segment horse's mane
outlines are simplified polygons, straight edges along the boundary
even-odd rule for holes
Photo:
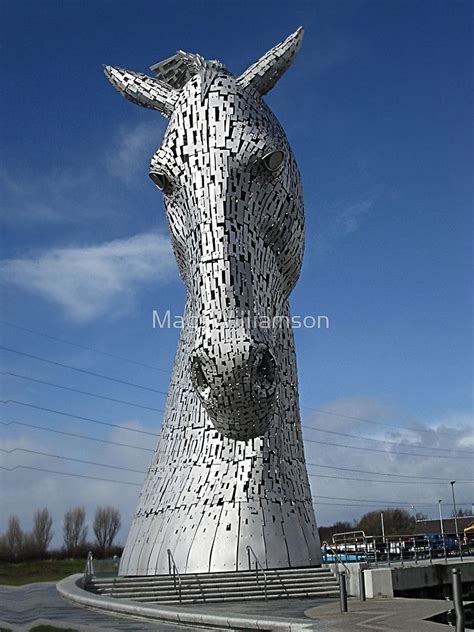
[[[188,53],[179,50],[175,55],[151,66],[151,70],[156,74],[157,78],[166,83],[173,88],[178,90],[182,89],[189,80],[194,76],[198,74],[205,75],[213,75],[219,72],[229,73],[224,65],[218,60],[206,60],[198,54]]]

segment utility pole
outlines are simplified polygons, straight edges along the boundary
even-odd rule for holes
[[[457,511],[455,498],[454,485],[456,481],[454,480],[452,481],[450,481],[450,482],[452,493],[454,512],[454,516],[456,535],[460,556],[461,561],[463,561],[462,546],[462,545],[459,533],[457,515]]]
[[[445,537],[444,532],[444,527],[442,515],[442,511],[441,507],[442,499],[438,500],[439,513],[440,525],[442,541],[443,541],[443,548],[445,560],[446,564],[447,562],[447,554]]]

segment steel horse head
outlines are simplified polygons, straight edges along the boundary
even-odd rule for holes
[[[282,128],[261,97],[270,90],[291,63],[300,45],[303,33],[301,28],[276,49],[271,51],[237,78],[220,63],[182,52],[153,67],[159,78],[106,66],[106,74],[115,87],[134,103],[160,111],[169,121],[163,142],[151,159],[150,177],[163,193],[171,237],[180,272],[188,291],[189,313],[199,317],[193,322],[195,342],[189,362],[194,387],[215,426],[222,434],[235,439],[246,439],[261,435],[268,429],[275,405],[280,366],[274,328],[280,326],[289,294],[299,274],[303,249],[303,202],[298,168]]]
[[[153,66],[154,77],[106,65],[105,72],[112,84],[133,103],[157,110],[169,119],[164,139],[151,160],[149,175],[163,194],[172,245],[187,293],[184,321],[158,445],[146,479],[121,562],[121,575],[153,575],[167,572],[169,550],[182,572],[202,572],[246,569],[248,545],[268,568],[320,565],[320,549],[305,462],[299,414],[295,355],[288,298],[300,274],[304,243],[303,201],[299,170],[281,125],[262,99],[292,63],[304,36],[301,28],[273,48],[239,76],[234,76],[221,63],[183,52]]]

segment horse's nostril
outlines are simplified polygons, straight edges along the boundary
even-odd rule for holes
[[[275,372],[276,374],[275,361],[273,356],[265,345],[261,345],[257,350],[255,357],[253,376],[257,385],[267,390],[272,389],[275,381]]]

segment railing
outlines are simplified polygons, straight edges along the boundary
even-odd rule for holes
[[[94,576],[93,555],[91,551],[89,551],[87,557],[84,573],[83,578],[83,586],[85,587],[90,579]]]
[[[267,600],[267,576],[263,567],[259,561],[255,553],[250,545],[247,545],[247,552],[248,556],[249,570],[252,570],[251,557],[252,555],[255,561],[255,566],[257,583],[259,586],[259,567],[263,575],[264,585],[264,590],[265,600]]]
[[[349,568],[340,558],[337,552],[337,549],[335,549],[330,545],[326,542],[324,542],[323,545],[324,548],[331,551],[336,563],[336,575],[339,576],[339,564],[341,564],[346,570],[349,576],[351,572]]]
[[[368,536],[362,531],[353,531],[334,534],[332,546],[324,543],[325,548],[324,553],[326,564],[332,558],[339,563],[364,562],[370,567],[373,562],[377,568],[380,563],[390,566],[395,563],[403,566],[407,563],[417,564],[422,560],[428,560],[432,564],[433,558],[443,553],[446,543],[442,548],[440,543],[426,535],[416,534],[381,536]],[[450,552],[454,550],[452,546],[445,557],[446,562]],[[327,555],[329,550],[333,555]]]
[[[347,562],[353,555],[354,559],[350,561],[360,561],[359,558],[363,558],[363,561],[367,561],[368,553],[368,543],[366,535],[363,530],[358,530],[354,531],[338,533],[333,534],[332,538],[334,546],[338,552],[343,545],[344,549],[344,556]],[[349,545],[349,556],[347,552],[347,545]]]
[[[342,538],[345,543],[348,538],[350,542],[352,540],[356,541],[362,539],[365,544],[367,542],[366,533],[362,530],[355,531],[336,533],[332,537],[335,544],[336,540]]]
[[[178,594],[180,604],[182,601],[182,584],[180,575],[176,564],[170,549],[167,550],[168,560],[168,564],[169,574],[173,576],[173,581],[174,589]]]

